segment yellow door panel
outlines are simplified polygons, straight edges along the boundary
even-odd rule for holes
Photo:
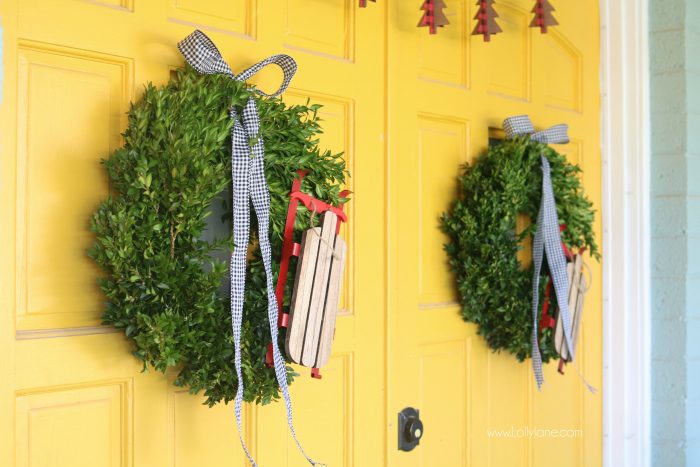
[[[417,178],[414,220],[418,237],[416,253],[418,257],[418,301],[421,308],[437,307],[457,302],[452,278],[447,269],[447,259],[443,251],[443,245],[448,238],[439,229],[439,220],[435,213],[440,211],[455,197],[457,185],[454,180],[445,180],[445,172],[451,172],[454,176],[458,167],[467,162],[469,123],[464,120],[421,114],[418,118],[418,127],[417,160],[414,169]],[[444,263],[444,267],[434,270],[433,265]],[[406,159],[405,165],[411,163]],[[405,236],[406,241],[411,237]]]
[[[256,12],[256,0],[239,0],[224,2],[217,0],[170,0],[168,7],[168,20],[193,27],[204,27],[213,28],[242,36],[251,38],[255,37],[257,17]]]
[[[286,45],[312,53],[326,55],[330,58],[345,60],[354,60],[355,10],[356,6],[354,0],[329,0],[322,2],[310,2],[306,0],[284,0],[286,17],[285,26]]]
[[[443,27],[436,35],[429,35],[425,29],[419,30],[418,47],[418,77],[423,80],[461,88],[468,88],[470,84],[469,68],[471,41],[469,33],[471,29],[463,26],[469,24],[468,5],[464,2],[457,2],[450,5],[445,12],[450,22],[450,26]]]
[[[193,396],[186,390],[179,390],[172,388],[169,394],[168,407],[169,442],[171,449],[172,457],[168,460],[170,465],[181,467],[222,467],[232,465],[243,465],[245,456],[240,446],[230,406],[218,405],[208,410],[203,406],[204,398],[197,396]],[[251,416],[251,407],[245,407],[242,415],[242,419],[248,429],[247,434],[251,433],[250,428],[254,427],[254,421]]]
[[[94,206],[108,195],[107,178],[98,160],[118,147],[123,120],[131,95],[131,62],[127,59],[39,43],[21,42],[18,52],[17,170],[18,210],[17,227],[18,249],[17,329],[44,329],[98,325],[102,300],[95,278],[98,269],[84,253],[93,241],[87,229]]]
[[[468,357],[470,342],[466,340],[455,340],[420,345],[418,349],[418,375],[420,387],[417,401],[424,427],[439,427],[439,431],[426,438],[416,453],[421,459],[422,465],[433,465],[437,462],[446,466],[454,466],[465,465],[468,458],[468,446],[466,442],[469,425],[467,408],[469,401],[469,376]]]
[[[515,3],[507,2],[499,2],[497,9],[499,14],[498,23],[505,32],[492,36],[491,42],[487,44],[480,43],[480,39],[475,41],[485,54],[486,62],[482,62],[488,76],[487,85],[488,93],[525,101],[530,100],[532,74],[531,70],[532,42],[533,29],[528,27],[531,20],[530,9],[522,2]]]
[[[532,390],[533,379],[529,377],[530,369],[529,365],[514,365],[512,357],[504,354],[500,355],[489,354],[487,358],[487,376],[486,380],[488,396],[486,407],[488,420],[486,429],[489,463],[494,466],[507,465],[523,465],[528,456],[528,438],[515,438],[501,437],[496,432],[514,429],[518,430],[530,425],[531,413],[530,397]]]
[[[333,148],[333,152],[343,152],[345,156],[346,168],[350,174],[354,174],[352,157],[354,137],[354,101],[336,96],[325,95],[291,88],[284,94],[284,101],[291,105],[304,105],[309,100],[323,106],[317,113],[321,119],[324,133],[320,136],[319,140],[322,147]],[[347,246],[346,273],[344,274],[339,307],[341,315],[351,314],[353,309],[353,276],[354,268],[352,262],[354,256],[353,243],[354,237],[353,232],[355,223],[341,223],[340,234],[345,241]],[[351,219],[354,218],[354,203],[348,203],[345,207],[345,211]],[[346,189],[353,191],[353,181],[352,177],[347,180]]]
[[[130,431],[131,403],[131,388],[129,382],[122,381],[53,388],[47,388],[19,393],[16,402],[17,409],[16,418],[17,466],[58,467],[70,465],[77,467],[105,467],[130,465],[131,435]]]
[[[308,369],[300,367],[295,368],[305,376],[292,386],[291,395],[294,402],[295,425],[297,436],[309,455],[328,465],[364,465],[355,458],[365,458],[370,466],[372,462],[366,454],[361,455],[358,451],[363,449],[362,443],[366,441],[366,435],[362,426],[358,426],[354,414],[357,409],[355,402],[355,360],[352,353],[341,353],[334,349],[334,354],[322,371],[323,377],[321,383],[306,377]],[[256,408],[257,416],[257,458],[261,465],[298,467],[309,466],[308,462],[300,454],[293,440],[288,434],[284,404],[276,404],[270,408]],[[377,459],[377,453],[371,459]]]
[[[554,67],[557,71],[557,79],[548,81],[545,93],[545,102],[550,107],[577,112],[581,112],[582,86],[582,78],[581,74],[582,60],[581,53],[574,44],[558,31],[554,29],[549,32],[548,40],[538,37],[533,42],[533,65],[537,70],[546,67]]]

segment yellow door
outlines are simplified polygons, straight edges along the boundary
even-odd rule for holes
[[[527,365],[488,351],[469,325],[459,319],[436,220],[453,196],[458,165],[482,151],[504,117],[529,112],[538,126],[567,121],[572,127],[573,144],[561,148],[583,165],[585,186],[599,206],[598,115],[598,20],[595,6],[559,1],[557,17],[562,25],[543,37],[528,28],[530,0],[497,2],[503,32],[487,44],[469,36],[475,9],[471,1],[446,1],[450,25],[433,36],[415,26],[421,14],[419,0],[379,0],[360,10],[354,0],[6,0],[0,3],[4,72],[0,127],[0,466],[67,467],[245,466],[230,406],[203,407],[200,399],[172,386],[173,375],[143,373],[124,336],[99,324],[103,303],[95,282],[99,273],[84,253],[92,240],[87,230],[90,215],[110,189],[98,160],[119,146],[129,102],[137,98],[147,80],[162,85],[182,62],[174,44],[197,27],[212,36],[235,71],[277,52],[292,54],[301,67],[284,99],[290,103],[310,99],[324,105],[324,147],[345,152],[352,172],[348,269],[333,355],[319,382],[304,372],[291,387],[298,433],[309,454],[331,466],[412,467],[551,465],[598,465],[601,457],[601,397],[587,395],[574,373],[562,379],[547,367],[547,389],[537,395]],[[306,465],[288,437],[281,404],[246,408],[244,421],[248,443],[261,466]],[[601,384],[600,269],[595,265],[596,282],[586,307],[581,368],[594,384]],[[396,413],[408,405],[420,409],[426,432],[420,446],[410,453],[397,452]],[[486,430],[511,428],[583,429],[583,437],[568,439],[490,439]],[[280,78],[276,71],[266,71],[257,82],[270,90]]]
[[[391,435],[387,449],[390,465],[403,467],[492,466],[592,466],[602,464],[601,396],[588,394],[571,366],[564,377],[557,375],[555,363],[545,368],[546,386],[538,394],[529,361],[519,364],[512,355],[492,353],[476,333],[476,326],[461,321],[455,290],[442,247],[447,238],[439,232],[439,216],[456,196],[459,165],[472,159],[487,148],[489,139],[502,137],[501,124],[505,117],[528,113],[539,128],[562,122],[571,125],[572,144],[558,148],[583,167],[585,189],[597,207],[600,199],[598,52],[598,9],[592,2],[553,2],[560,25],[544,35],[530,28],[532,0],[497,1],[495,5],[503,31],[486,43],[478,36],[470,36],[477,6],[471,1],[447,1],[446,14],[451,24],[431,36],[415,27],[417,17],[416,2],[390,2],[388,19],[389,223],[388,421],[390,434],[395,436],[396,413],[408,405],[420,410],[425,432],[419,447],[409,453],[397,451]],[[594,265],[595,283],[587,300],[582,339],[577,355],[581,369],[592,383],[601,387],[601,307],[600,266]],[[579,433],[546,434],[535,430],[583,430]],[[600,222],[597,218],[596,231],[600,240]]]
[[[334,353],[320,381],[311,379],[307,369],[292,387],[298,434],[310,455],[331,465],[376,465],[383,455],[383,324],[384,285],[373,275],[386,253],[375,232],[383,217],[383,125],[384,119],[383,48],[376,45],[384,24],[380,10],[357,15],[355,1],[247,0],[8,0],[0,3],[4,40],[4,99],[1,116],[2,174],[0,210],[2,282],[0,325],[0,466],[65,467],[137,466],[220,467],[246,464],[237,437],[232,406],[204,407],[203,400],[173,386],[171,374],[143,373],[123,335],[99,324],[104,302],[96,287],[97,270],[85,254],[92,240],[88,233],[89,217],[109,189],[100,159],[119,146],[129,102],[139,96],[146,82],[166,83],[172,70],[184,63],[174,45],[198,27],[212,36],[235,71],[240,70],[274,53],[285,52],[297,58],[300,69],[285,97],[289,102],[310,99],[323,105],[324,147],[346,153],[353,176],[350,188],[358,193],[350,206],[351,229],[344,232],[350,248],[350,258]],[[282,407],[278,405],[247,408],[244,419],[249,447],[263,466],[304,465],[288,434]],[[279,85],[279,70],[266,70],[259,79],[263,88]]]

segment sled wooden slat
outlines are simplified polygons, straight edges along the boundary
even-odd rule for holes
[[[333,258],[329,281],[329,287],[325,306],[324,317],[319,344],[318,356],[316,362],[316,367],[321,367],[325,365],[330,357],[331,353],[332,343],[334,338],[336,317],[340,298],[344,268],[346,253],[346,244],[342,238],[336,236],[335,248],[336,258]]]
[[[302,364],[314,368],[318,349],[318,342],[325,304],[325,300],[328,287],[328,282],[333,256],[333,246],[335,238],[335,228],[338,217],[331,213],[325,213],[322,218],[321,236],[322,240],[319,245],[319,250],[316,262],[316,270],[313,279],[313,284],[305,337],[302,358]]]
[[[304,336],[305,332],[314,273],[320,240],[321,228],[315,228],[316,234],[308,230],[303,233],[302,238],[300,252],[293,292],[289,318],[290,322],[286,338],[286,353],[296,363],[301,363]]]
[[[564,358],[566,347],[563,327],[561,315],[557,307],[556,316],[556,321],[554,329],[554,340],[555,348],[560,357]],[[568,283],[570,284],[569,291],[569,299],[571,296],[574,274],[575,264],[572,262],[567,262],[567,271]],[[574,310],[570,309],[570,316],[573,316]]]
[[[582,318],[585,294],[580,292],[577,299],[575,315],[574,314],[573,327],[572,344],[575,350],[577,348],[577,344],[578,338],[580,334],[581,320]],[[584,274],[580,274],[579,290],[588,290],[588,284]],[[567,352],[567,359],[571,359]]]
[[[326,211],[321,217],[321,226],[304,232],[301,244],[295,282],[290,309],[289,324],[286,341],[287,354],[294,362],[309,367],[320,368],[328,359],[334,335],[335,320],[339,301],[346,247],[344,241],[336,235],[337,217],[334,213]]]
[[[567,264],[567,272],[570,286],[569,293],[569,307],[571,323],[572,343],[575,349],[579,334],[585,294],[588,286],[585,276],[582,272],[583,264],[582,255],[576,254],[572,262]],[[560,313],[557,313],[556,323],[553,336],[556,351],[563,360],[568,361],[573,361],[565,340],[562,321]]]

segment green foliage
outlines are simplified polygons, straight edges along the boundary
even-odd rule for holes
[[[200,75],[188,66],[163,87],[146,86],[142,99],[131,106],[123,146],[103,162],[109,174],[113,195],[100,204],[90,223],[97,240],[88,254],[107,272],[100,285],[107,300],[104,322],[124,331],[134,345],[134,354],[148,367],[164,372],[170,367],[178,367],[176,384],[196,393],[203,391],[209,405],[233,399],[238,385],[233,365],[233,342],[228,298],[219,293],[228,269],[228,262],[215,259],[215,251],[232,249],[232,236],[209,242],[201,239],[213,202],[218,202],[222,192],[230,193],[230,107],[241,107],[253,94],[245,84],[221,75]],[[266,144],[265,171],[271,194],[271,241],[273,249],[273,270],[278,270],[289,191],[297,169],[310,170],[301,188],[337,206],[347,171],[341,155],[318,149],[318,135],[322,133],[317,112],[319,105],[285,106],[280,99],[257,99],[262,123],[260,133]],[[279,397],[274,371],[263,364],[270,336],[264,271],[255,236],[256,225],[253,219],[242,333],[242,352],[245,400],[266,404]],[[298,216],[296,230],[308,229],[310,213]],[[294,374],[288,366],[288,381],[293,381]],[[294,285],[290,275],[288,288]]]
[[[542,180],[540,154],[545,155],[550,162],[552,183],[560,223],[567,226],[561,237],[569,248],[587,247],[594,258],[600,259],[593,231],[594,211],[591,203],[584,194],[579,177],[581,170],[551,148],[525,137],[506,141],[491,148],[471,165],[467,165],[459,179],[461,197],[453,204],[451,212],[442,215],[442,227],[451,240],[445,247],[457,283],[464,320],[477,324],[479,334],[485,338],[490,348],[499,351],[503,349],[513,354],[521,361],[531,355],[530,337],[532,330],[531,306],[533,269],[520,264],[517,255],[524,241],[531,241],[540,204]],[[549,329],[540,340],[543,362],[557,356],[549,335]],[[532,224],[520,232],[516,232],[516,222],[520,213],[530,218]],[[547,279],[543,275],[542,290]]]

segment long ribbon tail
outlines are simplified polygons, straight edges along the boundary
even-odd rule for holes
[[[268,295],[268,316],[271,331],[276,378],[285,400],[288,423],[295,441],[301,452],[312,465],[322,465],[310,459],[303,450],[297,438],[292,421],[292,406],[287,381],[286,365],[278,347],[277,306],[272,277],[271,262],[271,249],[269,239],[269,220],[270,198],[264,172],[264,145],[261,139],[251,148],[248,141],[258,136],[260,120],[254,98],[249,100],[243,110],[242,120],[233,109],[230,113],[234,123],[232,130],[232,160],[234,235],[235,247],[230,262],[231,288],[231,310],[235,357],[235,365],[238,382],[234,405],[237,425],[241,444],[253,467],[258,466],[249,452],[242,435],[241,410],[244,392],[244,385],[241,364],[241,330],[244,300],[246,262],[250,225],[250,199],[253,204],[258,219],[260,248],[263,257]],[[268,94],[256,89],[255,93],[274,98],[286,90],[297,69],[297,65],[292,57],[282,54],[272,56],[250,67],[236,77],[210,38],[197,29],[179,43],[178,47],[188,63],[200,73],[207,74],[221,73],[239,81],[245,81],[267,65],[274,64],[281,68],[284,75],[282,84],[276,92]]]
[[[234,404],[234,411],[241,445],[253,467],[258,467],[251,455],[243,438],[241,420],[241,412],[244,390],[244,383],[241,365],[241,331],[244,300],[247,250],[249,241],[250,198],[249,187],[247,182],[250,160],[247,156],[247,137],[239,119],[233,110],[230,114],[234,121],[232,132],[232,177],[233,181],[234,249],[232,254],[230,266],[231,294],[231,312],[234,343],[234,352],[235,368],[238,384]]]
[[[578,366],[575,360],[573,360],[572,363],[578,375],[584,384],[587,388],[592,394],[596,394],[598,390],[598,389],[591,385],[585,378]]]
[[[562,320],[566,343],[572,359],[574,358],[574,349],[572,345],[571,322],[568,307],[568,294],[569,286],[566,268],[566,260],[562,251],[559,224],[551,179],[551,171],[549,162],[545,156],[541,154],[542,180],[542,195],[537,224],[537,229],[533,243],[533,260],[534,264],[532,309],[533,325],[531,338],[533,369],[539,390],[544,382],[542,371],[541,355],[538,342],[539,282],[542,262],[546,256],[549,269],[552,279]],[[530,135],[531,140],[546,144],[563,144],[569,142],[567,124],[559,124],[536,133],[529,117],[525,115],[517,115],[505,119],[503,124],[507,139],[525,135]]]
[[[571,335],[571,322],[568,307],[568,296],[569,284],[566,269],[566,260],[561,245],[560,230],[551,180],[551,170],[547,158],[541,155],[542,171],[542,195],[540,209],[538,214],[537,229],[533,243],[533,260],[534,264],[533,281],[532,315],[533,323],[531,340],[532,344],[532,353],[533,369],[539,390],[544,382],[541,355],[538,342],[539,286],[539,281],[542,262],[546,257],[556,296],[562,321],[566,343],[572,359],[574,358],[574,350]]]
[[[268,298],[268,318],[270,327],[275,375],[286,405],[287,421],[293,438],[299,450],[311,465],[324,465],[313,460],[307,455],[297,437],[293,424],[292,403],[288,387],[286,365],[278,344],[278,310],[272,271],[271,256],[271,247],[269,239],[269,224],[270,196],[265,177],[264,168],[264,141],[260,138],[252,149],[253,157],[250,161],[249,172],[250,191],[252,202],[258,221],[258,238],[266,275],[266,282]],[[254,138],[258,136],[259,119],[254,100],[250,98],[244,110],[244,120],[249,137]]]
[[[568,304],[569,283],[566,265],[566,259],[561,244],[561,235],[551,179],[551,170],[547,158],[542,155],[541,160],[543,176],[542,187],[542,199],[543,217],[542,222],[537,228],[542,230],[544,238],[544,248],[557,299],[559,310],[562,320],[567,347],[572,360],[575,355],[571,330],[571,322]]]
[[[539,290],[540,276],[542,264],[544,257],[544,245],[543,232],[541,227],[544,216],[544,210],[542,206],[545,200],[542,200],[537,222],[538,226],[533,241],[532,251],[533,267],[532,310],[532,323],[531,344],[532,364],[538,390],[543,386],[544,380],[542,369],[542,362],[538,339]]]

